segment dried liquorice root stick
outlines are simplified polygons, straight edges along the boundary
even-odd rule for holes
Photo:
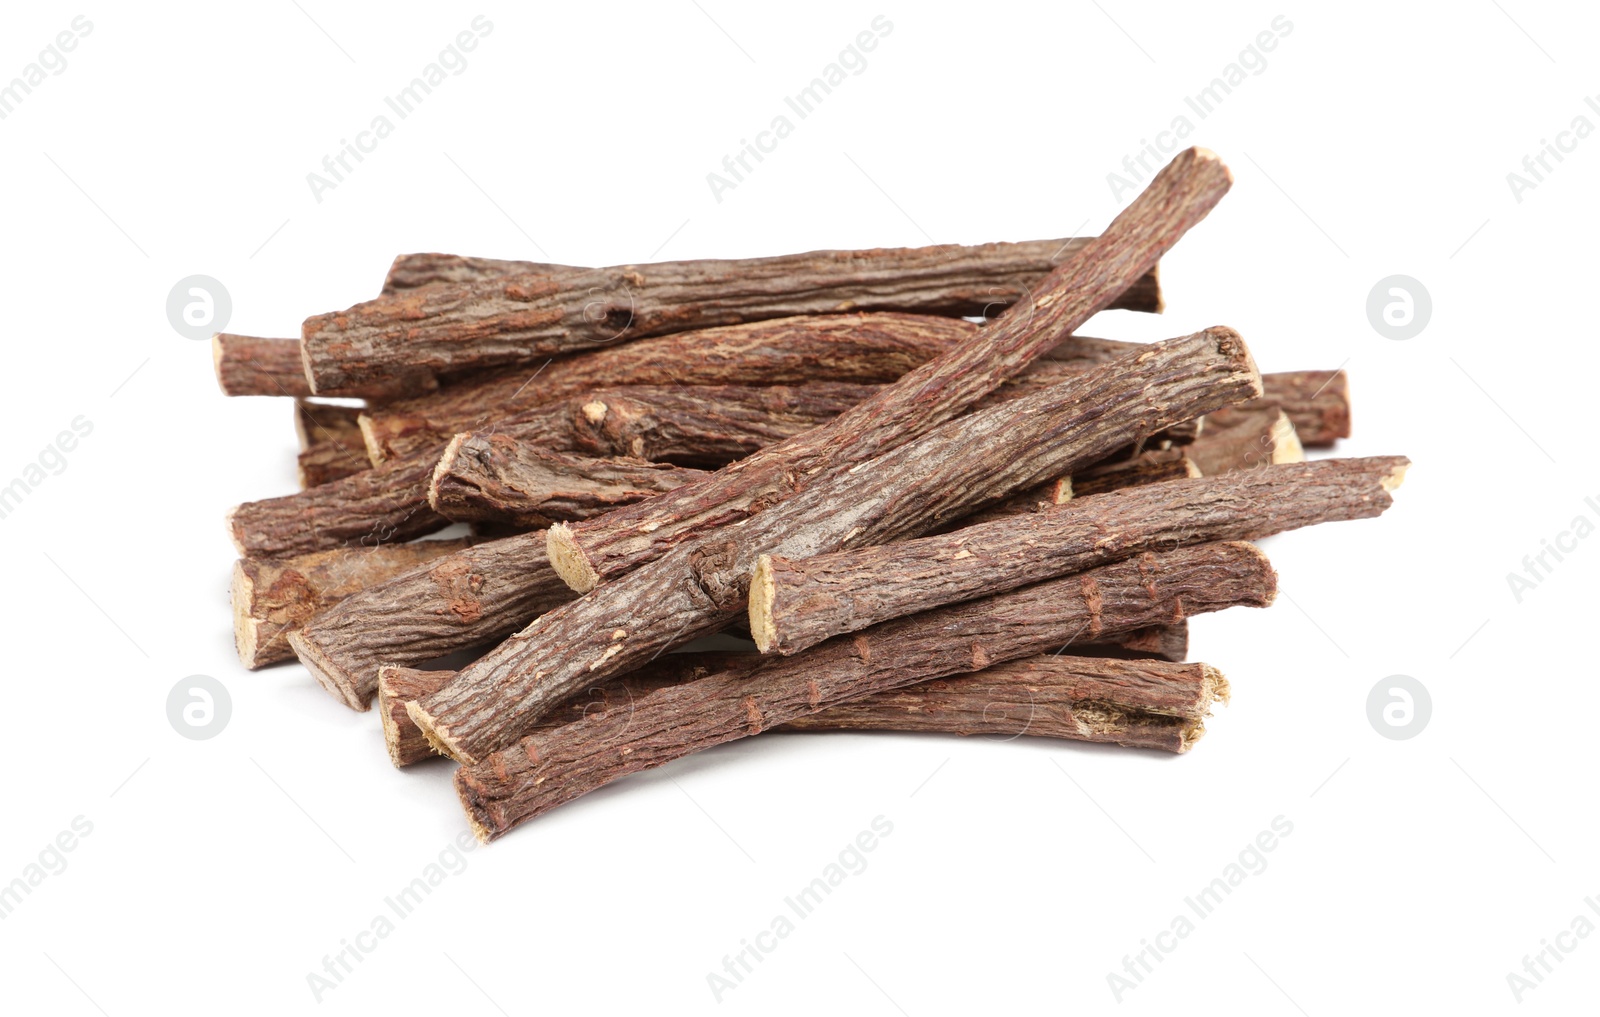
[[[635,568],[710,530],[744,518],[792,494],[820,471],[874,457],[956,416],[1051,349],[1133,283],[1216,204],[1232,183],[1228,169],[1210,152],[1192,148],[1178,155],[1100,235],[1077,250],[1021,303],[1014,305],[968,340],[913,371],[829,425],[753,456],[709,478],[607,515],[610,522],[593,521],[570,528],[551,527],[552,558],[565,579],[581,592]]]
[[[835,731],[844,730],[926,732],[1004,737],[1032,736],[1074,740],[1184,753],[1204,734],[1204,720],[1214,702],[1228,703],[1231,687],[1220,672],[1207,664],[1049,655],[1040,655],[997,665],[978,672],[934,680],[883,692],[790,720],[777,731]]]
[[[314,392],[325,393],[423,371],[444,375],[513,364],[608,343],[714,326],[795,315],[879,310],[968,315],[1018,299],[1032,282],[1049,271],[1058,252],[1086,241],[1037,241],[1032,243],[818,252],[769,258],[665,262],[569,272],[496,276],[480,282],[427,286],[305,320],[301,352]],[[1151,311],[1160,307],[1154,279],[1141,270],[1117,295],[1122,305]]]
[[[303,366],[300,341],[293,339],[264,338],[217,332],[212,339],[213,363],[219,386],[227,396],[279,396],[300,398],[313,394]],[[352,386],[335,394],[381,401],[422,394],[437,388],[437,382],[430,376],[403,374],[394,378],[367,384]]]
[[[856,403],[871,387],[827,382],[793,387],[705,386],[696,388],[643,386],[603,390],[497,422],[496,430],[550,449],[600,457],[622,455],[715,466],[822,423]],[[429,483],[442,448],[383,462],[380,466],[292,495],[244,503],[229,514],[229,530],[240,553],[246,556],[282,556],[338,547],[408,540],[444,528],[450,521],[428,506]]]
[[[1271,465],[1304,462],[1305,455],[1293,424],[1286,414],[1275,405],[1254,409],[1225,408],[1207,415],[1200,436],[1184,448],[1184,455],[1193,461],[1203,476],[1211,477],[1229,472]]]
[[[1387,509],[1409,463],[1403,456],[1329,460],[1242,471],[1222,476],[1141,486],[1073,500],[1062,506],[915,540],[794,559],[762,555],[756,567],[749,603],[751,632],[761,651],[792,655],[832,637],[891,619],[1069,573],[1140,552],[1202,541],[1253,539],[1316,523],[1375,517]]]
[[[1088,572],[890,622],[788,658],[773,658],[753,671],[710,676],[641,697],[627,710],[612,711],[530,736],[456,773],[456,788],[478,837],[487,842],[544,812],[621,777],[869,695],[1038,654],[1058,645],[1232,606],[1270,604],[1276,589],[1275,575],[1261,553],[1246,543],[1199,546],[1109,565]]]
[[[387,296],[427,286],[469,283],[506,275],[533,273],[556,275],[589,271],[586,267],[431,253],[397,255],[386,275],[381,294]]]
[[[882,692],[791,720],[776,731],[876,730],[942,734],[1051,737],[1184,752],[1201,736],[1211,703],[1228,701],[1229,685],[1220,673],[1207,665],[1050,654]],[[595,715],[631,709],[641,696],[713,674],[754,668],[763,658],[757,654],[718,653],[714,654],[671,654],[610,684],[588,690],[539,722],[534,730],[543,731]],[[404,703],[433,693],[447,681],[451,673],[389,666],[381,669],[377,705],[391,762],[398,768],[438,757],[406,713]]]
[[[297,461],[300,486],[306,488],[352,475],[370,467],[359,423],[362,408],[296,399],[295,404],[295,426],[301,449]]]
[[[554,521],[584,519],[704,476],[703,471],[630,457],[590,458],[549,451],[506,434],[458,434],[447,447],[433,472],[427,496],[432,510],[454,521],[501,521],[529,529],[546,527]]]
[[[1203,474],[1183,447],[1142,452],[1130,458],[1106,461],[1079,472],[1070,479],[1069,485],[1071,497],[1080,497],[1116,490],[1173,480],[1197,478]]]
[[[484,542],[422,565],[355,593],[321,613],[288,637],[295,654],[324,688],[352,709],[366,710],[377,687],[379,667],[385,664],[418,665],[473,646],[493,644],[537,616],[577,596],[549,569],[543,530]]]
[[[245,667],[253,669],[295,657],[287,639],[288,634],[340,600],[420,564],[469,547],[470,540],[454,539],[326,551],[285,559],[244,558],[235,563],[232,586],[236,648]]]
[[[470,376],[428,396],[395,402],[369,411],[362,425],[373,462],[440,443],[457,433],[480,428],[485,423],[597,388],[624,385],[801,384],[816,381],[888,383],[974,334],[978,326],[963,319],[879,312],[788,318],[680,333],[607,346],[547,361]]]
[[[1273,405],[1283,410],[1293,424],[1302,445],[1309,447],[1325,447],[1333,444],[1337,439],[1349,437],[1351,432],[1351,415],[1347,376],[1343,370],[1282,372],[1263,375],[1263,395],[1260,399],[1241,404],[1237,409],[1244,410],[1263,409]]]
[[[682,642],[718,630],[743,613],[751,571],[760,552],[807,555],[852,544],[870,545],[921,533],[1100,458],[1145,433],[1259,393],[1259,376],[1241,339],[1229,329],[1216,329],[1160,343],[1049,388],[954,420],[871,460],[834,469],[793,496],[726,530],[711,533],[540,619],[464,670],[446,689],[411,707],[414,720],[455,758],[469,761],[510,743],[529,723],[589,682],[631,669]]]

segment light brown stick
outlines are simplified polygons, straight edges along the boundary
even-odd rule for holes
[[[300,398],[312,395],[312,389],[304,370],[299,340],[256,337],[217,332],[212,340],[214,370],[222,392],[229,396],[282,396]],[[393,378],[351,386],[335,394],[381,401],[422,394],[437,389],[437,383],[430,375],[400,374]]]

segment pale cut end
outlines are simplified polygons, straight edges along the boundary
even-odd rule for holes
[[[1204,723],[1199,720],[1179,726],[1179,742],[1176,752],[1180,754],[1186,753],[1205,735]]]
[[[378,434],[375,422],[367,413],[360,413],[357,418],[357,423],[369,461],[374,466],[382,465],[386,458],[381,439]]]
[[[453,784],[467,817],[470,828],[480,844],[488,844],[494,839],[495,833],[488,824],[488,818],[477,801],[477,796],[470,787],[465,769],[458,769],[453,778]]]
[[[1411,464],[1408,459],[1402,459],[1380,482],[1385,491],[1392,492],[1401,486]]]
[[[452,743],[448,729],[437,726],[434,720],[421,705],[419,701],[413,700],[405,704],[406,713],[422,733],[434,751],[464,764],[472,764],[476,761]]]
[[[288,640],[296,656],[318,683],[336,699],[353,710],[364,712],[370,709],[372,693],[361,689],[355,676],[328,658],[318,645],[306,638],[302,630],[289,633]]]
[[[386,684],[385,677],[389,668],[380,668],[378,692],[376,696],[377,712],[379,713],[385,747],[392,764],[398,769],[406,766],[400,751],[400,731],[392,713],[395,705]]]
[[[459,433],[453,436],[435,467],[429,483],[427,497],[430,507],[437,513],[443,514],[440,508],[439,495],[439,487],[441,480],[453,470],[463,442],[471,437],[470,433]]]
[[[242,664],[249,669],[256,669],[262,665],[257,659],[259,653],[260,621],[251,615],[254,597],[254,582],[245,567],[245,561],[239,559],[234,566],[231,587],[231,600],[233,613],[236,648]]]
[[[214,370],[219,388],[224,395],[230,396],[235,395],[227,387],[223,364],[225,353],[223,346],[223,333],[213,333],[211,344]]]
[[[1161,268],[1160,261],[1150,267],[1149,274],[1155,286],[1155,301],[1149,313],[1159,314],[1164,312],[1166,308],[1164,293],[1160,278]]]
[[[568,586],[579,593],[588,593],[598,586],[601,578],[578,543],[570,526],[557,522],[546,531],[547,554],[552,567]]]
[[[1074,495],[1070,476],[1064,476],[1056,480],[1051,489],[1051,504],[1056,505],[1062,505],[1072,500]]]
[[[1202,705],[1209,705],[1212,701],[1228,705],[1231,700],[1231,685],[1224,675],[1212,665],[1202,663],[1201,690]]]
[[[302,370],[307,380],[308,387],[313,395],[333,392],[343,380],[342,378],[334,379],[334,384],[321,384],[313,368],[311,351],[305,340],[305,336],[313,322],[325,316],[317,316],[306,320],[302,328],[302,338],[300,342],[300,349]]]
[[[775,621],[773,613],[773,602],[776,595],[771,556],[764,554],[759,557],[753,572],[748,599],[748,612],[751,635],[759,651],[763,653],[772,652],[776,641]]]
[[[237,514],[243,506],[238,505],[228,510],[225,517],[225,524],[229,537],[240,557],[249,557],[249,551],[244,540],[239,524],[236,519]]]
[[[1304,449],[1294,425],[1286,413],[1280,410],[1271,430],[1273,441],[1272,464],[1300,463],[1306,461]]]
[[[1198,464],[1191,458],[1185,455],[1179,459],[1184,465],[1185,475],[1187,479],[1195,479],[1203,476],[1202,472]]]

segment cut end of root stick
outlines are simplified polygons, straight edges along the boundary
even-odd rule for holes
[[[451,743],[448,730],[437,726],[434,720],[421,705],[419,701],[412,700],[404,704],[407,714],[422,733],[432,748],[439,753],[464,764],[471,764],[476,762]]]
[[[1304,449],[1294,425],[1286,413],[1280,410],[1271,430],[1273,445],[1271,464],[1299,463],[1306,461]]]
[[[243,538],[239,525],[236,520],[237,514],[243,506],[239,504],[228,511],[225,517],[225,525],[230,539],[240,557],[247,557],[251,554]]]
[[[1231,700],[1231,686],[1225,676],[1216,668],[1207,664],[1202,664],[1201,693],[1202,702],[1207,705],[1212,702],[1219,702],[1227,706]]]
[[[360,413],[357,418],[357,425],[360,432],[369,462],[374,466],[381,465],[386,458],[373,418],[368,413]]]
[[[587,593],[598,587],[601,578],[576,540],[571,527],[563,523],[556,523],[546,531],[547,554],[552,567],[566,584],[578,593]]]
[[[372,694],[361,690],[351,674],[339,666],[322,652],[321,648],[306,638],[302,631],[289,633],[288,640],[300,662],[326,691],[350,708],[362,712],[370,710]]]
[[[471,437],[471,433],[459,433],[453,436],[435,467],[428,486],[427,499],[430,506],[436,513],[442,514],[439,497],[439,486],[442,478],[447,477],[454,468],[462,443]]]
[[[1237,331],[1225,326],[1215,326],[1206,330],[1214,339],[1218,353],[1237,362],[1241,370],[1247,373],[1253,378],[1252,389],[1252,398],[1263,395],[1263,384],[1259,370],[1247,345]]]
[[[753,640],[761,653],[772,653],[776,639],[773,603],[775,596],[775,586],[771,556],[764,554],[759,557],[752,576],[748,601],[749,625]]]
[[[1385,491],[1392,492],[1401,486],[1411,464],[1409,459],[1402,458],[1398,465],[1388,474],[1380,482]]]
[[[223,333],[218,332],[213,334],[211,341],[214,371],[219,388],[224,395],[231,396],[235,394],[228,388],[223,368],[224,353],[223,342]]]
[[[254,582],[246,567],[244,559],[235,562],[231,586],[231,597],[236,648],[242,664],[249,669],[256,669],[262,665],[257,659],[260,646],[260,620],[253,616]]]
[[[479,800],[477,789],[472,785],[471,778],[465,768],[461,768],[456,771],[453,780],[454,786],[467,817],[470,827],[480,844],[488,844],[497,836],[483,807]]]

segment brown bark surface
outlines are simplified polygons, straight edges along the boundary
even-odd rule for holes
[[[1009,378],[1016,377],[1044,352],[1055,347],[1138,278],[1211,209],[1231,185],[1231,174],[1212,152],[1194,148],[1179,154],[1100,236],[1085,244],[1035,288],[1027,301],[1011,307],[969,339],[914,370],[829,425],[754,455],[708,478],[566,530],[551,529],[565,549],[553,558],[567,581],[582,591],[655,559],[696,536],[747,517],[803,488],[810,478],[841,463],[862,462],[926,432],[966,410]]]
[[[908,314],[878,313],[788,318],[660,336],[471,376],[428,396],[395,402],[369,411],[364,424],[369,452],[375,462],[447,440],[456,433],[477,429],[489,421],[525,411],[599,387],[626,385],[802,384],[817,381],[880,383],[892,381],[975,333],[979,326],[961,319]]]
[[[282,396],[300,398],[314,394],[304,369],[300,340],[265,338],[218,332],[212,339],[214,369],[221,391],[227,396]],[[431,376],[404,373],[393,378],[352,386],[333,394],[384,401],[426,393],[437,388],[437,383]]]
[[[433,473],[427,495],[433,511],[454,521],[502,521],[527,529],[543,528],[556,521],[578,520],[665,491],[705,475],[702,471],[630,457],[590,458],[549,451],[506,434],[461,434],[451,441]]]
[[[1032,656],[1068,642],[1091,640],[1109,631],[1133,629],[1239,604],[1266,605],[1276,592],[1275,576],[1262,554],[1248,544],[1201,545],[1105,566],[1084,573],[890,622],[788,658],[772,658],[753,671],[732,676],[714,675],[644,696],[629,710],[607,713],[526,737],[456,774],[456,788],[479,838],[488,841],[540,814],[621,777],[872,694]]]
[[[1264,409],[1274,405],[1283,410],[1294,425],[1300,441],[1305,447],[1325,447],[1351,435],[1351,411],[1347,375],[1343,370],[1279,372],[1263,375],[1264,389],[1261,399],[1240,404],[1239,410]]]
[[[357,710],[366,710],[376,688],[381,664],[415,666],[470,647],[493,643],[540,614],[576,596],[549,570],[542,531],[484,542],[423,564],[356,593],[319,614],[288,637],[298,659],[335,698]]]
[[[1049,654],[874,694],[791,720],[776,731],[889,731],[1008,737],[1025,735],[1117,744],[1179,753],[1187,750],[1201,734],[1211,703],[1229,700],[1228,681],[1211,666]],[[590,688],[538,722],[534,731],[544,731],[602,714],[631,710],[642,696],[714,674],[753,670],[763,658],[758,654],[728,653],[672,654],[609,684]],[[377,704],[391,761],[397,768],[439,757],[406,713],[405,703],[431,694],[449,680],[451,673],[389,666],[381,668]]]
[[[643,386],[600,390],[498,422],[495,431],[556,451],[573,452],[593,457],[628,456],[714,467],[746,455],[768,443],[814,428],[857,402],[871,387],[821,381],[803,386],[701,386],[696,388]],[[409,540],[439,530],[450,523],[428,505],[429,484],[443,448],[436,448],[387,461],[371,469],[291,495],[244,503],[229,513],[229,530],[241,556],[283,556],[333,548]]]
[[[524,727],[585,682],[625,671],[679,643],[715,631],[744,611],[751,569],[762,552],[796,556],[914,536],[1104,456],[1138,436],[1259,392],[1259,377],[1241,339],[1229,329],[1217,329],[1162,343],[1039,392],[961,417],[869,461],[837,468],[782,502],[725,531],[709,533],[626,577],[533,622],[412,712],[426,732],[458,759],[471,760],[510,743]]]
[[[555,264],[432,253],[399,254],[394,260],[385,278],[381,294],[387,296],[427,286],[478,282],[500,276],[531,273],[554,275],[581,273],[590,270],[583,267]]]
[[[1142,452],[1128,458],[1109,460],[1088,468],[1073,476],[1069,484],[1072,497],[1082,497],[1114,490],[1173,480],[1189,479],[1201,476],[1201,471],[1182,447]]]
[[[295,427],[301,450],[297,458],[299,481],[303,489],[355,474],[370,467],[359,423],[363,408],[296,399],[295,404]]]
[[[894,618],[1052,578],[1150,550],[1209,541],[1253,539],[1317,523],[1374,517],[1386,510],[1409,462],[1401,456],[1326,460],[1242,471],[1222,476],[1140,486],[1071,501],[1043,511],[970,527],[941,535],[796,559],[764,554],[756,566],[749,606],[752,635],[762,652],[797,653],[830,638]]]
[[[1248,409],[1229,407],[1206,415],[1201,434],[1183,449],[1185,456],[1194,462],[1202,476],[1213,477],[1229,472],[1305,461],[1305,455],[1293,424],[1285,413],[1275,405]]]
[[[768,258],[666,262],[577,271],[531,272],[468,283],[423,286],[305,320],[301,352],[314,392],[325,393],[423,371],[439,376],[519,363],[608,343],[701,328],[796,315],[882,310],[971,316],[1017,300],[1062,257],[1091,242],[1051,240],[1012,244],[814,252]],[[1110,297],[1123,306],[1153,311],[1160,308],[1152,261]]]
[[[252,669],[294,658],[287,634],[344,598],[420,564],[469,547],[471,540],[453,539],[326,551],[285,559],[240,559],[234,565],[232,591],[236,647],[243,665]]]

